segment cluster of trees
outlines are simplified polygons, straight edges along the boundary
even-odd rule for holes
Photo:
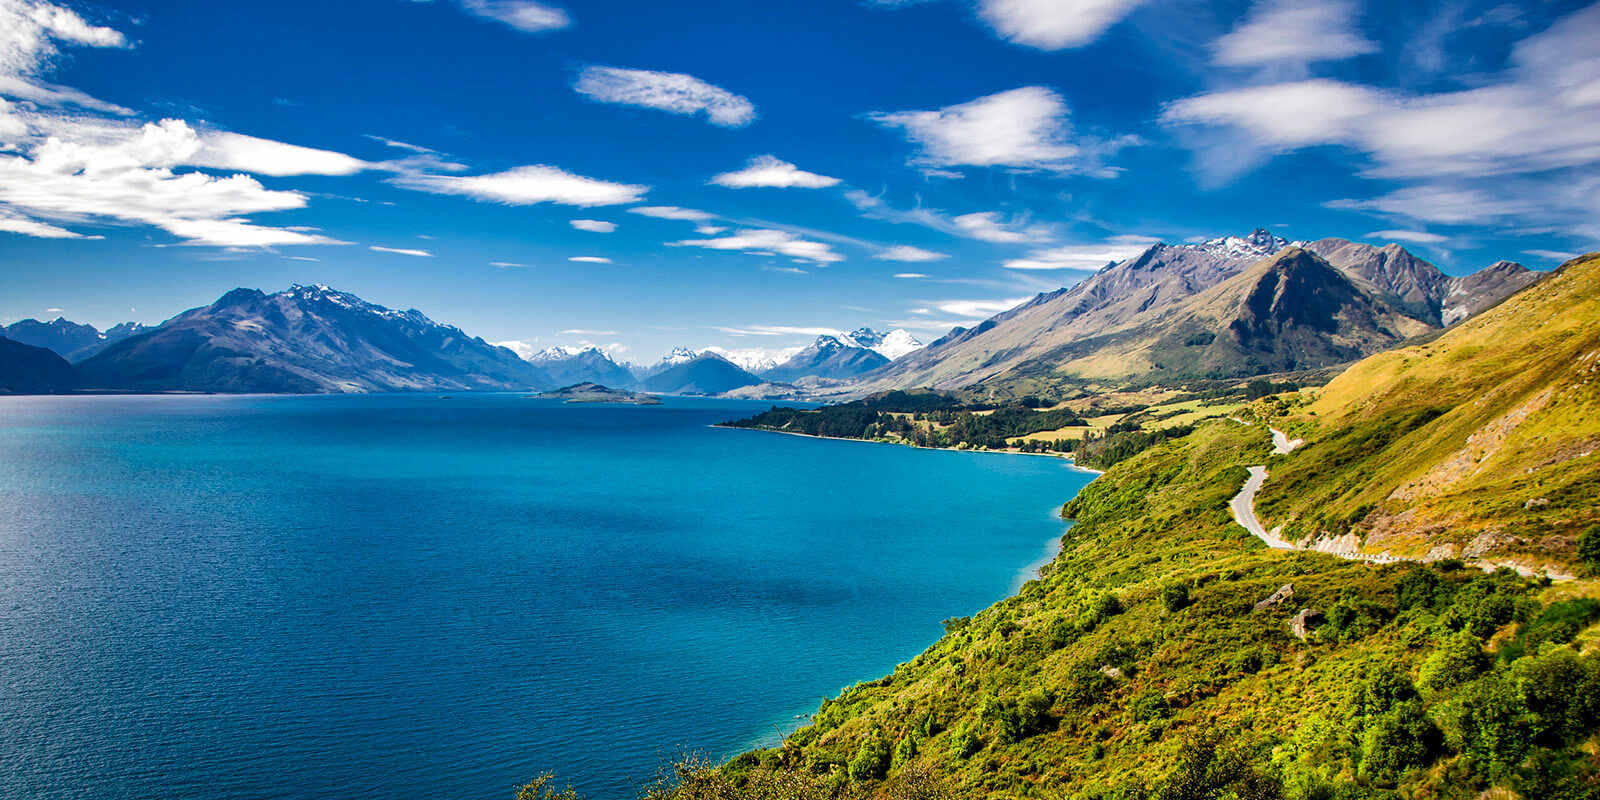
[[[1019,402],[996,408],[959,404],[944,395],[890,392],[860,401],[811,409],[775,406],[750,418],[724,423],[728,427],[754,428],[822,436],[865,439],[896,438],[924,447],[968,447],[978,449],[1006,449],[1009,439],[1043,431],[1089,425],[1078,414],[1066,409],[1037,410]]]

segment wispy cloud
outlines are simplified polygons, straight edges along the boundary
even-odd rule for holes
[[[716,326],[711,329],[735,335],[746,336],[752,335],[761,336],[841,336],[846,333],[842,330],[826,327],[788,326],[774,325],[754,325],[742,327],[724,327]]]
[[[459,0],[461,7],[468,12],[480,17],[500,22],[518,30],[532,33],[564,29],[573,23],[569,15],[564,9],[529,0]]]
[[[376,252],[403,255],[415,257],[433,257],[434,254],[426,250],[416,249],[393,248],[381,246],[371,246],[369,249]]]
[[[825,188],[835,186],[841,183],[840,179],[800,170],[793,164],[781,160],[771,155],[762,155],[751,159],[743,169],[714,176],[709,183],[730,188],[771,187],[780,188]]]
[[[885,127],[899,128],[921,150],[914,162],[937,167],[964,166],[1003,166],[1068,172],[1077,165],[1081,149],[1072,142],[1067,104],[1054,90],[1032,85],[932,111],[879,112],[869,117]]]
[[[575,175],[552,166],[531,165],[491,174],[468,176],[417,174],[395,176],[389,181],[404,188],[437,194],[466,196],[480,201],[516,205],[551,203],[582,207],[617,205],[638,202],[650,191],[650,186],[622,184]]]
[[[921,279],[929,277],[928,274],[907,272],[905,273],[897,273],[893,275],[894,278],[903,279]]]
[[[574,88],[580,93],[597,101],[655,109],[682,115],[704,114],[712,124],[727,127],[744,127],[755,119],[755,106],[747,99],[687,74],[621,68],[605,66],[589,66],[582,71]]]
[[[568,329],[560,332],[563,335],[588,336],[611,336],[620,335],[619,331],[579,329]]]
[[[568,258],[568,261],[582,263],[609,264],[614,263],[612,259],[606,257],[588,256],[577,256]]]
[[[1539,258],[1562,262],[1576,258],[1581,254],[1559,251],[1555,251],[1539,249],[1522,250],[1523,254]]]
[[[576,229],[583,231],[599,233],[612,233],[618,228],[617,224],[613,222],[587,219],[576,219],[570,220],[570,224]]]
[[[953,217],[952,222],[961,234],[972,238],[995,243],[1022,243],[1047,241],[1050,237],[1049,230],[1041,226],[1032,226],[1016,223],[1006,223],[997,212],[980,212]]]
[[[1153,238],[1137,236],[1120,236],[1102,243],[1085,245],[1072,245],[1035,250],[1023,258],[1006,260],[1001,266],[1015,270],[1060,270],[1097,271],[1110,263],[1117,262],[1139,255],[1159,240]]]
[[[668,206],[643,206],[628,209],[628,212],[654,218],[683,221],[698,222],[708,222],[717,219],[715,215],[699,210]]]
[[[1449,241],[1450,237],[1423,231],[1401,230],[1379,230],[1367,234],[1368,238],[1386,241],[1400,241],[1421,244],[1439,244]]]
[[[1600,90],[1594,76],[1600,73],[1600,50],[1593,45],[1600,26],[1600,3],[1575,12],[1513,46],[1508,70],[1477,78],[1478,88],[1418,95],[1356,83],[1320,78],[1204,93],[1171,103],[1160,117],[1168,126],[1219,133],[1199,140],[1197,165],[1215,181],[1226,180],[1275,155],[1313,146],[1340,145],[1364,154],[1368,160],[1361,175],[1410,184],[1381,197],[1348,199],[1335,207],[1374,210],[1386,215],[1436,223],[1522,225],[1534,220],[1563,221],[1593,231],[1593,187],[1600,182]]]
[[[912,246],[904,245],[897,245],[889,248],[873,256],[874,259],[901,262],[921,263],[937,261],[949,258],[948,254],[935,252]]]
[[[1261,0],[1253,8],[1241,24],[1213,44],[1215,63],[1226,66],[1260,66],[1277,63],[1307,64],[1312,62],[1341,60],[1376,52],[1378,45],[1364,37],[1355,29],[1355,7],[1347,0]]]
[[[495,261],[497,262],[489,262],[489,265],[498,268],[523,268],[531,265],[520,263]]]
[[[828,244],[805,239],[795,234],[785,231],[765,229],[738,230],[729,236],[715,238],[686,240],[669,243],[673,246],[688,246],[727,251],[740,251],[756,254],[784,255],[800,261],[821,264],[842,261],[844,257],[833,251]]]

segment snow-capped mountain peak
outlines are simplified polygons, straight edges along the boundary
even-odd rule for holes
[[[541,350],[528,357],[528,360],[535,363],[564,360],[590,354],[609,360],[612,360],[608,354],[594,346],[552,346]]]
[[[844,344],[872,350],[889,359],[893,360],[923,347],[923,343],[904,329],[896,329],[887,333],[880,333],[868,327],[863,327],[841,337],[822,337],[836,339]]]
[[[1225,260],[1238,260],[1243,259],[1254,260],[1270,256],[1293,244],[1284,238],[1273,234],[1265,228],[1257,228],[1245,236],[1230,236],[1208,240],[1198,244],[1181,246],[1190,249],[1204,252]]]

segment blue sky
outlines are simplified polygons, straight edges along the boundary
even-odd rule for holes
[[[290,0],[0,1],[0,321],[61,315],[102,326],[129,319],[153,323],[242,285],[276,291],[292,283],[326,283],[388,306],[413,307],[492,341],[606,345],[621,357],[649,361],[673,345],[788,348],[832,329],[908,327],[925,341],[1162,240],[1174,243],[1268,227],[1287,237],[1398,241],[1456,275],[1508,258],[1542,269],[1600,244],[1600,6],[1581,3],[1075,0],[770,1]]]

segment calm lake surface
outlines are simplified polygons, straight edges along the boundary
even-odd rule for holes
[[[0,398],[0,796],[8,798],[402,798],[511,800],[515,786],[546,770],[598,800],[630,798],[664,760],[686,749],[721,756],[774,741],[841,686],[883,675],[939,638],[941,618],[970,614],[1014,591],[1064,530],[1056,510],[1093,477],[1056,459],[934,451],[709,428],[771,404],[671,398],[664,407],[565,405],[504,395],[338,397],[120,397]]]

